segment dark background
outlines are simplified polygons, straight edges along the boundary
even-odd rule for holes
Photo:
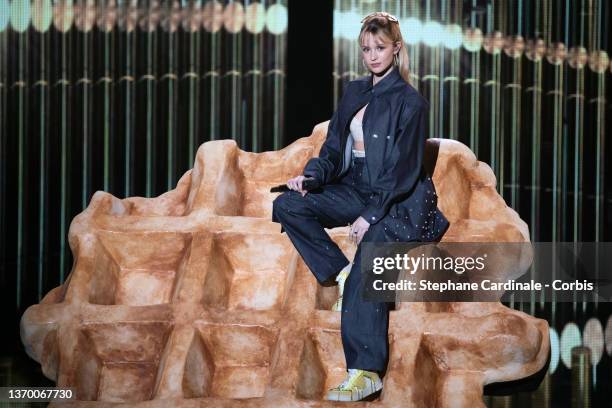
[[[332,75],[333,69],[333,1],[317,1],[315,6],[310,1],[295,1],[289,3],[289,14],[287,64],[287,95],[286,118],[286,132],[287,144],[301,137],[308,136],[316,124],[330,119],[333,112],[333,80]]]

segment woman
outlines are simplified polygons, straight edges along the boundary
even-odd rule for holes
[[[387,336],[389,303],[365,302],[361,296],[361,242],[429,242],[439,240],[449,226],[448,221],[438,209],[434,185],[422,166],[429,104],[409,83],[408,58],[397,19],[388,13],[376,12],[364,18],[359,37],[364,65],[372,75],[351,81],[347,86],[336,111],[330,121],[326,138],[318,157],[309,159],[302,174],[287,181],[290,190],[274,199],[272,220],[279,223],[321,285],[338,281],[340,297],[332,309],[341,311],[341,333],[348,373],[345,382],[327,392],[326,399],[345,401],[371,399],[383,389],[380,376],[385,370],[388,358],[388,341]],[[358,247],[352,264],[323,229],[346,225],[351,222],[350,238]],[[309,178],[320,188],[304,190],[301,183]]]

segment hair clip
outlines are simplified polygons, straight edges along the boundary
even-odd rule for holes
[[[365,17],[361,20],[361,23],[364,23],[366,21],[376,17],[381,17],[385,18],[389,21],[398,23],[398,19],[394,16],[389,13],[383,11],[381,12],[374,12]]]

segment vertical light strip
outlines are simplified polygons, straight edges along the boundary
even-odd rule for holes
[[[125,20],[123,27],[125,39],[124,42],[125,50],[124,54],[125,62],[123,78],[118,81],[119,84],[123,84],[125,91],[125,97],[123,110],[124,112],[123,116],[125,121],[123,131],[125,136],[124,177],[124,196],[127,197],[131,196],[134,190],[134,176],[133,169],[135,162],[134,157],[135,137],[134,133],[135,87],[134,79],[136,76],[134,51],[135,36],[135,21],[129,21],[134,17],[130,14],[134,5],[130,4],[126,1],[122,6]]]
[[[569,130],[567,121],[562,119],[562,127],[561,162],[559,163],[561,176],[561,188],[560,192],[561,200],[560,223],[560,241],[565,242],[569,239],[568,228],[571,223],[564,221],[568,219],[568,215],[569,171]],[[560,64],[563,68],[562,78],[563,82],[559,87],[561,103],[562,118],[568,118],[567,90],[566,79],[568,75],[568,70],[566,66],[567,62],[565,61]],[[558,20],[557,25],[563,27],[562,31],[566,37],[563,39],[566,49],[569,44],[567,35],[569,34],[569,27],[562,25],[562,21],[565,23],[562,10],[563,2],[557,2],[558,14]],[[565,13],[566,17],[569,14]]]
[[[284,45],[286,41],[286,30],[281,31],[274,36],[274,71],[273,75],[274,79],[273,102],[274,109],[273,122],[273,149],[277,150],[283,147],[283,125],[285,93],[285,49]],[[280,6],[286,8],[285,2],[281,0],[274,0],[273,4],[280,10]]]
[[[112,113],[113,108],[112,101],[112,90],[114,86],[113,75],[113,63],[112,52],[114,49],[113,39],[114,35],[114,30],[110,29],[103,32],[104,50],[104,80],[102,81],[104,92],[103,108],[104,119],[103,124],[104,128],[103,133],[104,137],[103,146],[103,181],[104,191],[111,191],[112,181],[111,166],[112,158],[111,144],[113,120]],[[106,6],[110,8],[110,3]],[[105,12],[110,12],[108,8]]]
[[[552,242],[558,242],[561,238],[560,233],[562,220],[561,201],[562,179],[561,181],[562,169],[562,160],[563,130],[564,126],[563,121],[563,79],[564,75],[563,64],[554,65],[554,89],[548,92],[553,108],[553,121],[551,128],[553,136],[553,163],[551,164],[553,168],[552,179]]]
[[[81,152],[83,163],[82,172],[81,201],[81,211],[86,208],[90,189],[91,171],[90,155],[91,145],[90,104],[91,92],[90,91],[92,77],[90,55],[91,41],[92,43],[91,29],[84,28],[82,34],[82,50],[83,70],[80,74],[82,75],[82,119],[82,133],[83,143]],[[81,18],[87,20],[91,9],[87,6],[85,0],[81,4],[80,12],[87,14]]]
[[[24,266],[26,239],[25,222],[26,216],[25,197],[26,193],[27,163],[28,158],[26,153],[28,133],[28,115],[29,111],[27,94],[28,76],[28,49],[29,37],[27,28],[29,24],[30,9],[29,2],[12,3],[11,23],[18,30],[15,34],[18,41],[17,82],[11,86],[16,87],[18,112],[17,116],[18,146],[18,180],[17,249],[17,260],[16,299],[17,309],[21,308],[22,276],[26,270]]]
[[[490,102],[490,109],[488,113],[489,119],[490,159],[490,165],[498,179],[497,188],[502,195],[504,178],[499,166],[499,155],[500,119],[501,98],[500,97],[500,66],[501,50],[495,44],[494,40],[491,37],[490,51],[491,53],[488,61],[490,65],[490,76],[483,86],[488,90],[488,95]],[[495,19],[496,7],[491,3],[486,6],[488,11],[487,18],[487,23],[486,36],[493,37],[496,30]]]
[[[340,44],[341,43],[340,34],[340,27],[341,21],[337,18],[340,16],[341,4],[341,0],[334,0],[333,27],[333,51],[332,49],[333,57],[332,77],[333,87],[333,111],[337,110],[337,105],[340,98],[340,84],[342,80],[341,73],[341,65],[343,61]]]
[[[443,74],[441,68],[441,62],[443,49],[441,44],[440,44],[430,48],[430,57],[427,69],[430,75],[425,75],[430,82],[429,89],[430,104],[433,108],[430,112],[430,135],[437,138],[445,136],[441,134],[442,130],[440,127],[441,103],[441,90],[442,86],[441,82]],[[431,14],[433,5],[431,0],[427,0],[427,21],[431,21]]]
[[[448,118],[449,122],[449,137],[453,139],[459,139],[460,128],[459,125],[460,105],[461,69],[461,47],[457,47],[456,49],[450,49],[450,74],[451,78],[449,90],[450,94],[448,98],[449,100],[449,114]],[[449,7],[449,14],[450,22],[459,25],[462,23],[463,9],[463,2],[455,2],[453,7]]]
[[[504,173],[500,163],[500,157],[501,151],[500,147],[501,129],[501,96],[500,92],[501,82],[501,51],[491,56],[492,77],[490,81],[491,107],[490,115],[491,121],[490,133],[491,141],[490,156],[491,154],[491,166],[497,176],[498,180],[497,187],[499,192],[503,197]]]
[[[177,117],[176,119],[177,100],[176,87],[177,79],[176,75],[177,61],[177,55],[175,51],[178,47],[176,30],[171,27],[172,22],[168,22],[169,27],[166,34],[168,42],[168,69],[165,75],[166,76],[168,96],[166,100],[167,112],[168,115],[166,135],[167,143],[166,147],[167,151],[166,158],[167,163],[166,190],[171,190],[174,186],[176,175],[176,137],[175,133]],[[167,18],[172,19],[173,6],[168,3]]]
[[[242,131],[245,135],[246,145],[253,152],[257,152],[261,151],[262,142],[261,115],[262,102],[261,95],[262,90],[261,85],[262,77],[261,54],[262,50],[261,43],[263,38],[262,33],[265,26],[265,6],[258,2],[254,2],[246,6],[245,17],[244,43],[246,44],[244,53],[245,57],[244,67],[243,86],[244,91],[243,96],[244,122]]]
[[[210,35],[210,61],[208,65],[208,71],[205,75],[209,75],[210,87],[208,91],[208,99],[209,113],[208,117],[209,127],[209,133],[207,136],[209,140],[216,140],[224,137],[221,133],[221,122],[219,118],[220,113],[221,93],[220,95],[221,83],[219,68],[222,64],[221,57],[221,39],[222,29],[216,29],[213,23]],[[221,5],[219,8],[215,7],[212,12],[211,19],[221,18],[218,14],[223,14]],[[207,3],[211,5],[216,3]]]
[[[554,74],[553,89],[548,93],[553,112],[553,120],[551,126],[551,130],[553,137],[553,162],[551,165],[553,169],[552,180],[552,242],[555,243],[562,241],[561,232],[561,226],[563,214],[561,206],[562,195],[563,149],[564,126],[563,119],[563,107],[564,71],[563,63],[553,65]],[[552,310],[553,322],[556,312],[556,293],[552,291]],[[557,261],[553,263],[552,275],[551,279],[555,279],[557,275],[556,270]],[[557,259],[557,254],[555,253],[553,258]]]
[[[196,30],[189,29],[188,33],[189,43],[189,58],[187,82],[188,82],[188,127],[187,125],[188,153],[186,167],[190,167],[190,163],[194,159],[198,141],[197,134],[200,128],[199,123],[199,83],[200,61],[200,28]],[[196,10],[200,12],[199,1]]]
[[[439,79],[437,92],[438,100],[436,116],[437,114],[437,130],[435,134],[439,137],[449,137],[444,130],[445,121],[452,119],[447,117],[445,109],[445,87],[447,79],[448,79],[445,70],[445,65],[447,52],[444,43],[443,39],[437,47],[439,57],[437,69]],[[439,1],[435,6],[440,6],[439,14],[437,12],[438,18],[446,18],[443,7],[444,5],[443,1]]]
[[[8,134],[7,114],[8,110],[7,105],[7,60],[8,52],[7,45],[9,14],[10,9],[8,2],[0,0],[0,259],[2,263],[0,267],[6,269],[7,249],[6,249],[8,237],[7,216],[7,158],[7,132]]]
[[[157,128],[156,119],[156,71],[155,67],[157,64],[157,28],[148,31],[146,35],[147,59],[145,80],[146,84],[147,95],[146,102],[146,196],[151,197],[154,192],[154,166],[156,162],[155,157],[155,149],[154,145],[155,139],[155,133]],[[151,8],[147,12],[152,13]]]
[[[71,162],[71,143],[72,127],[70,124],[70,93],[72,85],[68,80],[70,71],[69,67],[70,59],[70,31],[60,33],[61,41],[61,59],[60,80],[57,85],[61,90],[61,102],[60,110],[61,114],[60,123],[61,145],[61,163],[60,219],[60,283],[64,282],[67,265],[66,259],[68,247],[67,243],[67,239],[69,223],[69,212],[71,200],[69,198],[71,182],[68,167]]]
[[[605,144],[606,134],[606,109],[609,102],[606,98],[606,89],[607,85],[606,75],[607,71],[605,65],[602,70],[597,74],[597,105],[596,128],[597,145],[596,188],[596,216],[595,223],[596,227],[595,242],[601,242],[605,241],[605,237],[604,232],[606,227],[605,222],[605,172],[606,168],[605,153],[606,148]],[[598,51],[601,46],[600,39],[604,38],[604,46],[607,45],[607,38],[608,33],[606,31],[610,29],[609,25],[605,25],[603,32],[600,23],[602,14],[601,7],[603,3],[599,0],[597,17],[598,23],[598,29],[596,33],[598,44]],[[596,266],[596,274],[595,279],[599,278],[599,270],[600,266],[599,261]],[[594,307],[595,313],[598,309],[598,299],[596,299]],[[602,50],[597,57],[607,61],[602,55],[604,51]],[[596,61],[595,66],[600,65],[600,61]],[[610,6],[608,2],[606,9]],[[583,302],[583,307],[587,306]]]
[[[26,51],[27,33],[19,33],[17,38],[18,42],[18,82],[14,85],[17,89],[17,99],[18,113],[17,117],[18,127],[18,183],[17,224],[17,229],[16,290],[16,303],[18,310],[21,306],[21,288],[23,269],[24,245],[24,237],[25,233],[24,228],[24,182],[26,161],[27,159],[24,152],[25,146],[25,140],[27,136],[26,120],[27,108],[25,85],[27,78],[25,57],[26,59]]]
[[[605,177],[605,149],[606,107],[607,103],[606,96],[606,74],[607,70],[604,69],[596,73],[596,86],[597,94],[595,103],[596,107],[595,136],[597,141],[596,148],[596,166],[595,173],[596,177],[595,192],[596,205],[595,222],[595,242],[600,242],[604,240],[604,233],[605,189],[604,185]],[[593,34],[592,50],[600,51],[600,45],[601,29],[600,24],[601,20],[600,16],[601,10],[600,4],[601,0],[597,1],[597,14],[592,8],[590,11],[592,19],[592,25],[596,31]],[[597,66],[602,55],[598,53],[593,69]]]
[[[510,97],[506,99],[510,105],[510,111],[509,126],[505,127],[509,130],[510,142],[510,206],[519,212],[520,198],[520,182],[521,146],[522,117],[521,113],[523,108],[521,101],[523,90],[522,65],[523,55],[519,49],[519,44],[522,40],[522,34],[519,21],[523,18],[520,7],[517,14],[514,13],[514,2],[512,2],[508,15],[512,29],[511,36],[508,40],[513,42],[508,56],[511,67],[511,83],[506,85]],[[502,157],[506,156],[502,151]],[[507,112],[503,112],[503,117]]]
[[[256,152],[261,152],[263,144],[262,138],[265,133],[262,127],[261,113],[262,111],[262,95],[263,91],[262,84],[262,78],[263,66],[261,57],[263,36],[260,31],[255,31],[252,36],[252,41],[251,45],[253,54],[252,65],[251,84],[252,84],[250,105],[252,114],[250,126],[252,130],[252,147],[251,151]],[[263,24],[257,20],[263,19],[265,15],[265,10],[262,16],[257,15],[256,25]],[[256,6],[252,2],[251,7]]]
[[[231,48],[232,56],[231,61],[231,69],[230,73],[226,73],[229,77],[231,93],[231,118],[229,135],[236,140],[239,147],[244,148],[244,136],[241,131],[242,115],[242,67],[243,69],[242,54],[243,28],[239,31],[232,35],[231,39],[232,43]],[[235,12],[232,16],[233,19],[239,19],[238,15],[243,9],[240,7],[235,7]],[[229,3],[236,4],[242,6],[242,3]]]
[[[531,119],[530,136],[532,141],[531,148],[532,153],[531,160],[531,183],[532,191],[530,203],[530,216],[533,242],[538,242],[541,236],[540,225],[537,221],[540,216],[542,186],[540,169],[541,163],[541,128],[542,89],[543,85],[542,82],[543,60],[541,56],[537,56],[536,44],[539,37],[533,38],[533,75],[530,89],[532,93],[531,100],[531,106],[533,114]],[[535,2],[534,19],[534,33],[541,33],[540,22],[540,2]]]
[[[580,212],[581,208],[582,162],[583,146],[580,129],[582,125],[582,121],[580,115],[583,105],[583,86],[584,70],[579,61],[579,51],[577,51],[574,64],[574,72],[569,67],[567,77],[570,78],[570,73],[576,76],[573,84],[568,80],[567,87],[568,91],[568,95],[566,99],[567,107],[567,117],[571,119],[572,113],[574,118],[573,129],[568,127],[566,144],[569,144],[572,140],[574,171],[572,177],[572,192],[574,196],[572,201],[573,211],[572,218],[574,223],[570,226],[567,222],[566,229],[572,228],[573,249],[576,254],[579,249],[578,239],[582,226],[578,221],[581,217]],[[573,45],[575,50],[580,50],[582,43],[574,32],[571,40],[569,36],[571,28],[569,20],[571,7],[569,0],[566,0],[564,35],[565,44],[569,47],[570,41]],[[575,314],[578,294],[574,289],[573,296],[573,309]],[[564,164],[569,166],[569,156]],[[570,140],[570,132],[572,132],[574,137]],[[569,239],[570,234],[566,232],[565,236]],[[569,174],[569,168],[564,171]],[[569,194],[569,185],[566,191]],[[585,303],[582,303],[584,311]],[[573,27],[577,26],[575,21]],[[573,102],[573,113],[571,110]],[[566,210],[565,214],[569,215]],[[573,93],[571,88],[573,86]]]
[[[515,64],[513,65],[512,80],[513,84],[512,101],[511,136],[512,141],[511,148],[511,182],[512,186],[511,201],[511,206],[517,211],[519,211],[521,184],[520,176],[522,159],[521,152],[522,140],[521,136],[522,130],[522,117],[521,113],[523,109],[521,101],[523,82],[522,74],[523,66],[522,68],[523,57],[521,56],[514,59]],[[517,32],[517,39],[521,33]],[[522,17],[519,14],[519,21]]]
[[[543,27],[542,32],[544,36],[545,43],[548,45],[551,44],[552,26],[551,28],[552,14],[552,0],[542,0],[543,6],[542,4],[542,9]]]
[[[574,134],[574,152],[573,199],[573,241],[576,247],[582,240],[582,220],[583,186],[583,158],[584,154],[583,150],[584,138],[583,132],[584,100],[584,67],[576,70],[576,85],[574,98],[575,102],[573,116],[574,114],[574,126],[572,130]],[[587,302],[583,301],[582,305],[584,310]],[[576,295],[576,290],[573,294]]]
[[[47,49],[47,43],[48,35],[44,32],[35,34],[39,36],[40,56],[40,71],[38,80],[34,87],[34,92],[39,99],[38,126],[39,160],[39,174],[38,197],[39,201],[38,210],[38,238],[37,271],[37,298],[40,302],[43,296],[43,280],[45,265],[45,243],[47,219],[46,215],[48,203],[48,186],[49,182],[48,173],[49,167],[47,158],[49,153],[48,132],[46,120],[48,113],[48,106],[47,101],[49,88],[48,83],[49,83],[48,72],[46,66],[48,60]],[[41,12],[40,8],[36,8],[37,12]]]
[[[530,180],[524,179],[521,187],[526,186],[530,192],[529,196],[530,220],[529,225],[532,242],[539,242],[538,222],[534,222],[539,215],[540,180],[539,176],[540,138],[540,128],[539,123],[541,115],[540,111],[541,103],[541,59],[535,57],[535,46],[538,37],[531,39],[532,49],[528,49],[526,54],[525,67],[528,73],[522,81],[524,81],[525,111],[526,123],[531,126],[525,128],[526,137],[522,140],[531,140]],[[538,20],[539,14],[537,4],[535,10],[526,9],[524,17],[527,23],[524,32],[524,37],[537,33],[539,25]],[[530,302],[529,315],[536,316],[536,292],[532,290],[530,294]],[[522,33],[522,1],[519,1],[519,32]],[[538,272],[534,262],[530,268],[530,278],[536,277]],[[540,311],[544,306],[544,293],[538,291]],[[531,26],[530,22],[533,12],[533,31],[530,30]]]
[[[541,144],[542,86],[542,59],[537,59],[533,61],[533,80],[531,88],[532,94],[530,98],[533,115],[531,118],[530,137],[532,141],[531,148],[531,178],[530,182],[531,186],[530,215],[532,235],[532,242],[540,242],[540,225],[537,221],[541,215],[541,195],[542,191],[541,172]],[[540,292],[540,307],[544,308],[544,292]]]
[[[506,49],[507,45],[499,49],[499,72],[496,80],[498,84],[499,100],[499,124],[498,153],[499,167],[498,185],[499,191],[502,197],[506,197],[506,187],[508,183],[506,173],[506,140],[508,137],[512,140],[513,133],[512,129],[515,112],[514,101],[517,88],[515,82],[512,77],[515,72],[517,63],[516,58],[508,54]],[[506,43],[513,41],[512,21],[512,2],[508,1],[505,8],[500,4],[495,8],[495,12],[497,23],[496,31],[500,31],[505,37]],[[509,300],[509,308],[516,309],[514,293],[511,293]],[[510,66],[502,73],[502,64]],[[511,146],[510,152],[511,156],[516,146]],[[510,179],[512,179],[512,172],[510,171]],[[510,126],[506,125],[510,120]]]
[[[479,152],[480,126],[480,96],[482,84],[481,79],[481,59],[482,47],[478,52],[470,52],[471,70],[471,78],[466,79],[470,84],[470,122],[469,133],[470,131],[470,147],[474,153],[478,156]],[[472,30],[477,28],[475,23],[471,26]],[[483,32],[479,31],[481,37]],[[474,11],[471,15],[475,15]]]
[[[596,115],[595,125],[596,149],[596,164],[595,173],[596,177],[595,190],[595,198],[596,202],[595,209],[595,242],[599,242],[603,241],[604,223],[604,208],[605,204],[604,200],[605,160],[605,109],[606,105],[605,92],[605,75],[601,73],[597,75],[597,85],[596,83],[597,94],[596,101],[591,102],[596,105],[595,109]]]
[[[584,104],[585,100],[585,67],[577,65],[576,70],[575,96],[574,121],[574,162],[573,209],[573,241],[578,242],[582,241],[582,224],[583,192],[583,174],[584,142],[584,112],[585,108]],[[578,17],[574,17],[574,21],[578,24],[579,30],[576,46],[582,47],[584,43],[585,18],[584,13],[584,3],[582,3]]]
[[[524,37],[522,25],[524,16],[523,13],[523,0],[518,0],[518,12],[516,21],[517,25],[517,29],[516,32]],[[528,18],[528,17],[529,16],[525,17]]]

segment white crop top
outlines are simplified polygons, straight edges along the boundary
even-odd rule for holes
[[[356,118],[356,114],[352,120],[350,124],[350,134],[353,139],[353,142],[357,141],[363,143],[363,133],[362,122]],[[366,151],[353,149],[353,154],[357,157],[364,157]]]

